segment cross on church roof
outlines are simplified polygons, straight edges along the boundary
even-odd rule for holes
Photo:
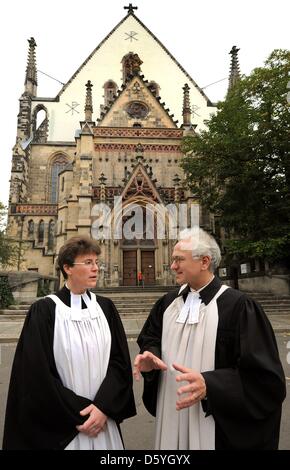
[[[137,10],[138,8],[137,6],[133,6],[130,2],[129,6],[123,6],[125,7],[123,8],[128,10],[128,14],[133,13],[134,15],[134,10]]]

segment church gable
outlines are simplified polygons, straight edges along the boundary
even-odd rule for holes
[[[73,141],[75,132],[79,125],[85,105],[85,84],[90,80],[93,85],[93,121],[98,118],[103,107],[108,105],[110,94],[114,95],[116,90],[121,88],[124,83],[124,60],[129,54],[138,55],[142,63],[142,72],[150,83],[156,82],[157,87],[163,100],[174,115],[174,119],[178,119],[180,126],[183,122],[182,113],[182,89],[185,83],[188,83],[193,116],[193,124],[197,125],[197,131],[205,127],[204,121],[208,119],[211,113],[215,111],[207,97],[194,81],[151,31],[130,11],[126,17],[121,21],[93,51],[64,86],[54,99],[33,98],[33,108],[40,104],[45,104],[49,120],[47,141]]]
[[[169,115],[169,109],[165,107],[165,103],[161,103],[160,97],[157,97],[155,92],[151,90],[147,80],[142,79],[144,77],[137,72],[129,77],[110,106],[107,106],[101,115],[98,125],[102,127],[133,127],[156,128],[177,128],[176,123],[173,119],[173,115]]]
[[[136,201],[136,198],[141,199],[148,199],[155,202],[162,203],[161,197],[158,192],[150,178],[145,169],[141,163],[139,163],[134,170],[125,187],[121,196],[123,201],[129,200],[134,198]]]

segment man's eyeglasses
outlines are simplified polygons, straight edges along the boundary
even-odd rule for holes
[[[83,262],[74,262],[73,265],[83,265],[88,267],[92,267],[95,266],[99,267],[99,262],[100,264],[99,260],[86,260]]]
[[[180,256],[176,256],[172,258],[171,262],[172,264],[174,263],[178,264],[185,260],[185,257]]]
[[[179,264],[184,261],[186,260],[186,258],[182,256],[176,256],[172,258],[171,263],[172,264],[174,263]],[[198,255],[194,255],[193,254],[192,259],[198,259],[201,257]]]

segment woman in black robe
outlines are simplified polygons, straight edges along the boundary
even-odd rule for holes
[[[132,385],[132,376],[130,358],[125,333],[118,313],[111,299],[95,296],[86,289],[95,286],[97,277],[99,248],[95,242],[86,237],[76,237],[69,240],[60,250],[58,262],[66,280],[66,285],[54,296],[41,299],[33,304],[28,312],[16,350],[12,370],[7,402],[3,444],[3,450],[22,449],[98,449],[105,445],[120,449],[119,425],[123,420],[136,414]],[[98,377],[99,383],[89,383],[92,377],[86,375],[82,369],[93,371],[93,377]],[[92,396],[78,394],[78,389],[96,390]],[[68,388],[65,382],[70,379],[70,373],[76,385]],[[95,344],[92,338],[98,337],[99,344]],[[98,364],[104,356],[107,363]],[[99,349],[105,344],[108,351]],[[97,370],[106,367],[102,373]],[[111,428],[113,439],[109,433]],[[114,426],[118,429],[117,435]]]

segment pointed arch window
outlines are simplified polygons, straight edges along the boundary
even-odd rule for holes
[[[37,105],[35,109],[34,109],[32,122],[33,136],[33,141],[36,143],[45,143],[47,142],[48,132],[48,116],[47,109],[42,105]]]
[[[34,238],[34,222],[33,220],[29,220],[28,223],[28,238]]]
[[[115,96],[117,92],[117,85],[114,81],[110,80],[106,82],[103,87],[104,89],[104,102],[105,106],[108,106],[113,101]]]
[[[43,243],[44,239],[44,222],[42,219],[39,223],[38,228],[38,243]]]
[[[58,189],[59,179],[58,177],[60,173],[64,168],[68,162],[68,160],[66,156],[62,155],[57,155],[54,159],[51,165],[51,175],[50,196],[50,201],[52,204],[56,204],[58,200]]]
[[[48,227],[48,249],[49,251],[53,251],[54,247],[54,243],[55,229],[55,222],[52,220],[50,220]]]

